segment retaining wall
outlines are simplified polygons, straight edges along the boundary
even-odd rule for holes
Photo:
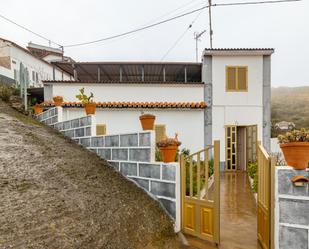
[[[301,175],[309,177],[309,170],[299,171],[289,167],[276,167],[275,180],[276,178],[275,197],[276,204],[275,211],[275,234],[277,242],[275,247],[278,249],[289,249],[293,248],[302,249],[309,249],[309,194],[308,185],[305,187],[295,187],[291,181],[291,179],[296,175]]]
[[[179,163],[171,163],[155,162],[155,132],[149,131],[121,134],[116,134],[100,136],[96,136],[96,123],[95,116],[92,115],[61,122],[62,116],[62,107],[51,108],[41,114],[37,115],[37,119],[54,128],[83,146],[99,155],[103,159],[107,160],[113,168],[134,182],[145,190],[158,200],[165,208],[170,215],[175,219],[176,231],[180,231],[180,176]]]

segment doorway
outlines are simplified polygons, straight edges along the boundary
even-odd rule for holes
[[[257,139],[257,125],[241,126],[226,126],[225,137],[226,137],[225,150],[226,163],[225,164],[225,170],[230,171],[246,171],[248,163],[251,162],[256,161]]]
[[[240,126],[238,126],[237,129],[237,170],[245,171],[247,167],[246,166],[246,127]]]

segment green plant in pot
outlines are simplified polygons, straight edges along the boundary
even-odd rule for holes
[[[157,146],[160,150],[162,156],[163,162],[167,163],[171,162],[175,162],[176,158],[177,150],[181,143],[178,139],[178,135],[176,134],[175,133],[175,138],[170,138],[166,137],[157,143]]]
[[[85,111],[87,115],[91,115],[95,114],[96,108],[96,104],[93,100],[94,96],[92,92],[91,91],[89,98],[85,93],[84,87],[79,90],[80,93],[75,97],[84,105]]]
[[[288,165],[294,167],[294,169],[303,170],[307,168],[309,163],[309,131],[304,128],[303,128],[299,130],[295,130],[288,132],[284,135],[280,135],[278,136],[278,140],[286,161]]]

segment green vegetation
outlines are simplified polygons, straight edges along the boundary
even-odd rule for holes
[[[13,95],[17,95],[19,94],[19,90],[14,87],[13,87],[0,83],[0,99],[4,101],[5,102],[9,102],[11,96]]]
[[[258,177],[257,173],[258,167],[257,162],[251,162],[248,164],[248,168],[247,170],[249,177],[253,179],[253,184],[252,189],[254,193],[257,193],[258,181]]]
[[[193,183],[192,181],[193,196],[196,196],[197,194],[197,187],[198,189],[197,182],[197,161],[193,160],[192,163],[192,175]],[[205,176],[205,161],[200,160],[200,174],[199,172],[200,177],[200,190],[202,190],[204,188],[206,179]],[[190,163],[188,159],[186,162],[186,194],[189,195],[190,195]],[[214,171],[214,160],[212,159],[208,161],[208,177],[210,177],[213,175]]]
[[[278,122],[283,121],[292,122],[296,125],[296,129],[300,129],[302,127],[309,129],[309,87],[282,87],[278,88],[272,88],[272,123],[273,125]],[[277,137],[280,133],[272,127],[272,137]]]
[[[85,93],[84,88],[82,88],[78,91],[81,92],[77,95],[76,96],[77,99],[81,101],[82,104],[86,104],[94,102],[93,101],[94,96],[92,92],[91,91],[89,98]]]
[[[304,129],[306,128],[302,128],[299,130],[295,130],[288,132],[283,135],[278,135],[278,140],[280,144],[283,144],[293,142],[309,142],[309,130]]]

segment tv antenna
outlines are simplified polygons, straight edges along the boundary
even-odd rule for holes
[[[194,32],[194,37],[196,44],[196,62],[198,62],[198,41],[200,41],[200,37],[207,31],[205,30],[199,33],[200,32]]]

